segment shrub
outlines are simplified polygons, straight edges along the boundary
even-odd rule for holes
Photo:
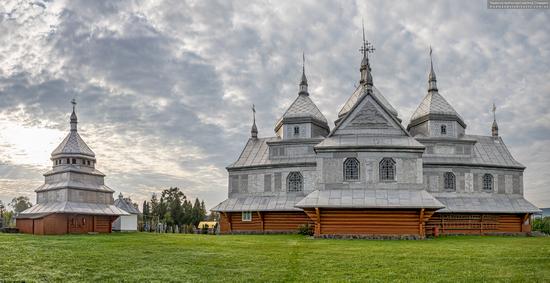
[[[550,234],[550,217],[545,217],[543,218],[538,218],[534,219],[532,227],[533,231],[539,231],[548,234]]]
[[[314,234],[314,226],[307,223],[308,224],[303,224],[299,226],[298,231],[298,232],[300,235],[313,236]]]

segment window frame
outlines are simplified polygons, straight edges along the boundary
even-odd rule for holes
[[[456,175],[452,172],[449,171],[444,173],[444,190],[447,191],[456,191]],[[449,178],[450,176],[450,180]]]
[[[440,131],[441,135],[447,135],[447,129],[446,125],[441,125],[440,127]]]
[[[396,181],[396,163],[394,159],[389,157],[384,157],[379,163],[379,180],[383,182],[392,182]],[[391,178],[389,178],[389,173],[390,171],[386,171],[388,172],[388,174],[384,174],[387,172],[384,172],[385,168],[389,168],[386,166],[384,166],[388,161],[391,166]]]
[[[241,214],[241,218],[242,222],[251,222],[252,220],[252,212],[250,211],[243,211]]]
[[[351,182],[360,180],[360,163],[358,159],[354,157],[349,157],[351,158],[346,158],[343,163],[343,180],[346,181],[351,181]],[[351,178],[354,176],[348,176],[348,170],[347,170],[349,165],[353,165],[354,164],[348,164],[353,162],[354,163],[355,163],[356,167],[356,176],[355,178]]]
[[[299,136],[300,134],[300,127],[298,126],[294,126],[293,129],[293,135],[295,136]]]
[[[486,192],[492,192],[494,189],[494,178],[492,174],[486,173],[485,173],[482,178],[482,190]]]
[[[287,187],[286,191],[289,192],[300,192],[304,190],[304,179],[302,174],[300,173],[302,172],[295,171],[291,171],[287,176]],[[296,183],[297,181],[298,188],[296,189],[290,189],[295,186],[291,186],[291,182]],[[290,179],[295,177],[299,178],[296,180],[292,180]]]

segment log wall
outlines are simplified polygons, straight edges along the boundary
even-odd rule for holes
[[[306,209],[305,211],[311,219],[315,221],[315,236],[330,235],[411,235],[423,237],[425,229],[424,224],[434,212],[419,209],[417,210],[367,210],[363,209],[359,210],[341,209]]]
[[[220,230],[222,234],[233,233],[282,233],[297,232],[299,226],[308,223],[312,224],[312,222],[305,213],[301,212],[252,212],[252,221],[242,221],[242,212],[229,212],[227,213],[221,213],[220,224]]]
[[[426,230],[427,234],[432,235],[436,226],[439,230],[439,234],[445,235],[462,234],[476,234],[474,235],[497,233],[512,233],[531,232],[530,215],[528,214],[461,214],[439,213],[435,213],[426,225]]]

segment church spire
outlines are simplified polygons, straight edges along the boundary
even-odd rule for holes
[[[258,134],[258,130],[255,121],[255,117],[256,109],[255,111],[255,106],[253,103],[252,107],[253,117],[253,124],[251,130],[251,137],[255,139],[257,139]]]
[[[369,89],[373,86],[373,81],[371,69],[368,54],[374,52],[375,48],[366,40],[365,35],[364,22],[362,22],[363,42],[362,46],[359,51],[363,54],[363,58],[361,64],[360,70],[361,74],[360,84],[366,84]]]
[[[305,54],[303,53],[302,75],[299,87],[299,95],[309,95],[308,90],[308,86],[307,79],[305,73]]]
[[[75,112],[76,104],[77,104],[75,99],[73,98],[71,101],[72,106],[73,108],[72,113],[70,117],[71,132],[72,131],[77,131],[77,117]]]
[[[438,91],[436,82],[436,77],[433,66],[432,51],[431,45],[430,47],[430,66],[429,81],[428,79],[429,83],[428,92],[435,91],[437,92]]]
[[[494,102],[493,101],[493,106],[492,110],[494,119],[492,126],[492,136],[494,137],[498,137],[498,126],[496,120],[496,107]]]

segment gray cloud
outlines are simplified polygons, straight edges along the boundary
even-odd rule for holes
[[[141,200],[152,192],[168,186],[182,186],[190,195],[205,198],[210,207],[225,197],[227,180],[224,167],[236,159],[250,131],[250,104],[255,103],[258,110],[258,124],[261,136],[272,136],[275,122],[296,96],[302,51],[306,52],[306,67],[312,97],[329,120],[333,120],[358,81],[359,52],[361,17],[365,19],[367,35],[377,49],[372,59],[375,84],[399,112],[405,124],[425,94],[428,63],[427,51],[430,44],[434,47],[434,58],[440,91],[466,120],[469,134],[488,134],[492,120],[491,105],[495,100],[501,134],[518,160],[528,167],[525,174],[526,195],[538,205],[550,206],[550,193],[542,189],[550,186],[549,114],[546,108],[550,103],[548,74],[550,62],[549,12],[541,10],[486,10],[484,2],[426,1],[390,3],[384,1],[296,2],[162,1],[111,2],[107,1],[31,2],[9,1],[0,5],[0,113],[5,119],[26,126],[66,131],[70,98],[77,96],[80,132],[98,156],[99,169],[104,171],[111,186]],[[0,171],[0,199],[12,198],[16,192],[32,193],[32,182],[40,181],[42,169],[9,160]],[[11,145],[0,143],[0,149],[9,152]],[[43,164],[48,166],[48,155],[42,154]]]

